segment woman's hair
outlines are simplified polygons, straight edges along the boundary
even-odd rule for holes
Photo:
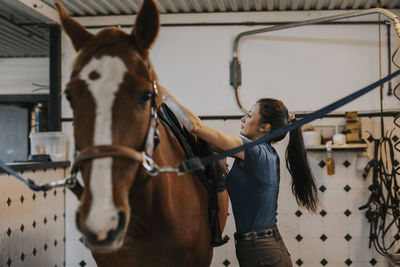
[[[286,165],[288,170],[292,177],[291,188],[298,204],[312,212],[316,212],[318,203],[318,198],[316,184],[307,159],[306,151],[304,145],[302,133],[300,128],[290,131],[290,139],[286,151]],[[262,124],[269,123],[272,131],[287,125],[290,123],[288,110],[282,102],[278,100],[269,98],[264,98],[257,101],[260,109],[260,123]],[[277,142],[283,139],[287,134],[274,138],[271,142]]]

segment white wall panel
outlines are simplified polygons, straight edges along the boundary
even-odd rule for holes
[[[48,90],[42,91],[33,92],[33,90],[39,87],[31,84],[34,83],[44,85],[49,85],[49,58],[0,58],[0,94],[30,94],[34,93],[43,94],[48,93]]]
[[[367,85],[379,78],[378,53],[378,25],[317,25],[253,36],[242,39],[239,48],[239,55],[242,65],[242,85],[240,89],[240,95],[244,106],[249,107],[260,97],[271,97],[283,100],[292,111],[314,110]],[[260,27],[222,27],[163,27],[150,55],[159,77],[159,81],[187,106],[198,114],[205,115],[241,114],[234,100],[234,92],[229,83],[229,63],[231,58],[233,39],[239,32]],[[340,109],[344,110],[379,110],[379,91],[375,91]],[[387,75],[387,62],[386,31],[382,28],[382,64],[383,76]],[[385,108],[397,108],[400,104],[392,97],[385,97]],[[398,41],[393,38],[393,47]]]

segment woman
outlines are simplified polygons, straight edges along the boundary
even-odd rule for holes
[[[232,205],[237,232],[235,233],[236,247],[236,254],[241,267],[256,266],[270,266],[283,267],[292,266],[290,256],[280,235],[276,223],[277,202],[279,190],[280,172],[279,156],[269,142],[253,146],[245,151],[236,154],[234,163],[226,178],[226,185]],[[288,111],[281,101],[269,98],[261,99],[254,104],[248,113],[241,120],[241,129],[240,133],[243,137],[232,136],[221,132],[206,125],[194,114],[183,106],[165,90],[163,94],[163,100],[174,113],[183,125],[194,135],[199,137],[208,142],[218,151],[228,150],[250,142],[264,136],[270,132],[286,125],[290,122]],[[312,212],[316,211],[318,202],[316,185],[306,157],[301,130],[298,129],[290,132],[290,138],[286,153],[286,165],[292,177],[292,189],[298,204]],[[284,138],[286,134],[271,141],[278,142]]]

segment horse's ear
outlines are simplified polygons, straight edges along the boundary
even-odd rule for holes
[[[70,17],[67,11],[62,5],[61,3],[57,2],[55,4],[58,10],[60,18],[60,21],[64,30],[66,33],[70,38],[76,51],[80,50],[86,43],[92,39],[93,35],[89,32],[80,24],[75,20]]]
[[[148,49],[152,44],[156,38],[159,28],[160,24],[159,17],[159,13],[157,5],[155,4],[153,0],[144,0],[144,1],[137,16],[134,28],[131,35],[135,35],[137,40],[139,41],[143,49]]]

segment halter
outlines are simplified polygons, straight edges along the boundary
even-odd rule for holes
[[[156,82],[152,77],[151,67],[150,64],[148,66],[152,88],[151,105],[149,126],[142,151],[138,151],[132,148],[126,146],[108,145],[97,145],[89,147],[80,152],[75,158],[70,172],[70,176],[65,179],[65,185],[72,189],[76,186],[80,186],[76,177],[80,167],[84,164],[95,159],[110,157],[114,158],[116,157],[129,159],[135,162],[139,162],[146,170],[148,174],[153,176],[158,174],[155,170],[155,164],[151,157],[156,146],[155,140],[158,138],[158,132],[157,128],[158,124],[158,120],[156,98],[158,94],[158,90]]]

